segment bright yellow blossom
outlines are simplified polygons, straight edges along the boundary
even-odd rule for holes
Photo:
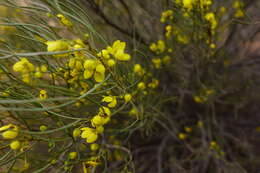
[[[92,143],[94,142],[98,139],[98,135],[95,129],[87,127],[83,127],[85,128],[81,128],[82,132],[81,134],[81,138],[86,139],[87,144],[88,143]]]
[[[187,134],[183,133],[179,133],[178,135],[179,139],[184,140],[187,138]]]
[[[104,106],[99,108],[99,112],[98,115],[105,116],[110,116],[111,114],[111,112],[109,108]]]
[[[17,150],[20,149],[21,145],[21,144],[17,139],[16,141],[12,141],[10,144],[10,148],[13,150]]]
[[[85,71],[84,72],[84,78],[87,79],[91,78],[94,72],[95,67],[96,69],[96,64],[97,64],[95,60],[89,59],[85,61],[84,64]]]
[[[192,9],[195,2],[195,0],[183,0],[183,7],[189,10],[191,10]]]
[[[96,127],[105,125],[106,124],[110,121],[110,117],[108,116],[104,117],[104,116],[97,115],[93,117],[91,121],[92,125],[92,126]]]
[[[130,94],[125,94],[124,97],[124,99],[126,103],[130,101],[132,99],[132,95]]]
[[[73,160],[76,159],[77,155],[77,152],[70,152],[69,155],[69,159]]]
[[[95,144],[91,144],[90,147],[91,152],[92,151],[95,151],[99,149],[99,144],[93,143]]]
[[[108,107],[113,108],[117,105],[117,101],[116,96],[105,96],[102,100],[102,102],[110,103],[108,105]]]
[[[2,137],[5,139],[13,139],[17,137],[18,136],[18,132],[13,130],[10,130],[6,131],[2,133]]]
[[[116,65],[116,61],[114,59],[110,59],[107,61],[107,65],[110,67],[112,67]]]
[[[76,138],[80,136],[81,132],[79,128],[75,128],[77,129],[74,129],[72,134],[74,138]]]
[[[46,131],[47,130],[47,126],[43,125],[41,125],[39,129],[41,130],[39,131]]]
[[[152,43],[150,46],[150,50],[158,54],[163,53],[165,51],[166,47],[165,42],[162,40],[158,40],[157,43]]]
[[[5,132],[2,133],[2,137],[5,139],[13,139],[17,137],[18,135],[18,128],[17,126],[12,124],[8,124],[8,125],[3,126],[0,128],[0,132],[3,131]]]
[[[160,58],[154,58],[153,57],[152,62],[156,69],[157,69],[161,68],[161,64],[162,62]]]
[[[152,79],[152,83],[151,81],[148,85],[148,87],[153,88],[153,89],[158,87],[159,83],[160,82],[156,79]]]
[[[31,72],[35,70],[35,68],[33,64],[29,62],[29,60],[25,58],[21,58],[21,60],[17,62],[13,65],[13,70],[17,72],[19,72],[25,74]]]
[[[120,42],[122,41],[118,40],[114,42],[111,48],[110,45],[107,49],[108,52],[115,57],[115,59],[122,61],[127,61],[131,59],[131,56],[123,51],[125,51],[126,43],[124,42]]]
[[[143,90],[147,87],[146,86],[144,82],[140,82],[141,83],[138,83],[137,87],[139,88],[137,89]]]
[[[134,66],[134,70],[133,68],[134,73],[135,73],[140,76],[143,76],[145,72],[141,65],[139,64],[135,64]]]
[[[215,14],[211,12],[205,14],[205,18],[211,25],[211,29],[214,30],[217,26],[218,25],[217,21],[215,17]]]
[[[73,26],[72,22],[63,15],[61,14],[57,14],[57,16],[60,20],[60,21],[64,26],[71,27]]]
[[[94,74],[94,78],[96,82],[102,82],[105,78],[105,68],[103,64],[98,64],[96,67],[95,73]]]
[[[46,42],[47,46],[47,51],[50,52],[60,51],[64,51],[68,50],[69,46],[68,42],[63,40],[58,40],[54,41],[48,41]]]
[[[47,96],[47,91],[45,90],[40,90],[39,98],[42,100],[47,99],[48,95]]]
[[[162,12],[160,21],[163,23],[164,23],[168,20],[172,20],[173,18],[173,11],[172,10],[169,10]]]

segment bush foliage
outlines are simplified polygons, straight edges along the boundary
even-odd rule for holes
[[[192,172],[209,173],[220,172],[231,173],[258,172],[260,165],[257,136],[260,130],[257,120],[259,96],[257,63],[249,61],[237,61],[237,44],[236,37],[240,30],[247,30],[243,26],[259,26],[246,11],[252,5],[258,5],[256,1],[224,0],[111,0],[1,0],[0,5],[0,112],[0,172],[72,172],[145,173]]]

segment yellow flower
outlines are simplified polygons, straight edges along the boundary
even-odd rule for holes
[[[194,5],[195,0],[183,0],[183,7],[189,9],[187,10],[191,10],[193,7],[193,3]]]
[[[133,69],[134,73],[135,73],[140,76],[143,76],[145,72],[140,64],[135,64],[134,67],[134,71]]]
[[[123,51],[125,51],[126,43],[124,42],[120,42],[122,41],[118,40],[114,42],[112,46],[113,47],[108,47],[107,49],[110,54],[112,54],[115,58],[115,59],[123,61],[127,61],[131,59],[131,56]]]
[[[212,43],[211,42],[210,47],[211,49],[215,49],[216,48],[216,44]]]
[[[192,132],[192,128],[187,126],[183,128],[185,129],[184,130],[188,133]]]
[[[98,115],[105,116],[110,116],[111,114],[111,112],[109,108],[104,106],[99,108],[99,112]]]
[[[16,141],[12,141],[10,144],[10,148],[13,150],[17,150],[20,149],[21,145],[21,144],[17,139]]]
[[[2,137],[5,139],[13,139],[17,137],[18,135],[18,131],[14,130],[8,130],[2,133]]]
[[[150,50],[157,53],[157,54],[162,53],[165,51],[166,47],[165,42],[162,40],[158,40],[157,43],[152,43],[150,46]]]
[[[179,139],[184,140],[188,137],[187,136],[185,133],[179,133],[179,136],[178,134]]]
[[[193,98],[196,103],[203,103],[203,99],[199,96],[194,96]]]
[[[136,108],[132,108],[129,113],[131,115],[138,115],[138,110]]]
[[[116,96],[105,96],[102,100],[102,102],[110,103],[108,105],[108,107],[113,108],[117,105],[117,103]]]
[[[172,20],[173,18],[173,11],[172,10],[168,10],[163,12],[162,12],[160,21],[163,23],[167,22],[165,21],[168,20]]]
[[[69,159],[73,160],[76,159],[77,155],[77,152],[70,152],[69,155]]]
[[[99,149],[99,144],[93,143],[95,144],[91,144],[90,147],[91,152],[92,151],[95,151]]]
[[[156,69],[162,68],[161,67],[161,62],[162,62],[160,58],[154,58],[153,57],[152,62],[154,65]]]
[[[93,127],[103,126],[105,124],[109,122],[110,118],[109,116],[104,117],[99,115],[97,115],[93,117],[91,121]]]
[[[130,101],[132,99],[132,95],[130,94],[125,94],[124,97],[124,99],[126,103]]]
[[[214,30],[217,26],[218,25],[217,21],[215,17],[215,14],[211,12],[205,14],[205,18],[211,25],[211,29]]]
[[[166,32],[165,33],[166,38],[168,38],[168,39],[172,36],[173,32],[173,29],[171,25],[167,25],[165,28]]]
[[[72,54],[74,54],[76,58],[80,58],[84,56],[84,53],[81,51],[76,51]],[[84,42],[83,44],[82,42],[83,45],[79,44],[75,44],[73,47],[75,50],[80,49],[82,49],[84,45]]]
[[[86,161],[86,164],[90,166],[95,167],[100,164],[99,162],[95,161]]]
[[[92,128],[86,127],[85,127],[80,130],[84,131],[81,133],[81,138],[86,139],[87,144],[88,143],[92,143],[96,141],[98,137],[96,130]]]
[[[110,68],[111,67],[115,66],[116,62],[115,60],[111,59],[110,58],[107,62],[107,64]]]
[[[39,131],[46,131],[47,130],[47,126],[43,125],[41,125],[39,129],[41,130]]]
[[[79,137],[81,133],[80,129],[77,128],[73,130],[73,137],[75,138]]]
[[[46,42],[47,46],[47,51],[50,52],[60,51],[64,51],[68,50],[69,46],[68,42],[67,42],[63,40],[57,40],[55,41],[48,41]]]
[[[182,34],[178,34],[177,36],[177,40],[181,43],[186,44],[189,42],[189,39],[186,35]]]
[[[0,128],[0,132],[6,130],[10,128],[14,127],[16,126],[12,124],[8,124],[8,125],[3,126]]]
[[[226,7],[222,6],[221,8],[220,6],[219,12],[221,16],[226,13]]]
[[[84,64],[85,71],[84,72],[84,78],[87,79],[91,78],[94,73],[94,78],[96,82],[102,82],[104,80],[105,76],[105,69],[104,65],[99,62],[98,62],[95,60],[89,59],[85,61]]]
[[[213,149],[217,149],[218,148],[218,144],[214,141],[211,141],[210,144],[210,148]]]
[[[42,100],[47,99],[48,95],[47,96],[47,91],[45,90],[40,90],[39,98]]]
[[[37,78],[41,78],[43,76],[42,72],[40,72],[38,67],[37,66],[36,71],[34,74],[35,77]]]
[[[159,40],[157,43],[157,46],[160,53],[163,53],[165,51],[166,45],[165,47],[165,42],[163,40]]]
[[[102,126],[97,126],[96,128],[96,132],[100,134],[102,134],[104,131],[104,127]]]
[[[21,58],[21,60],[17,62],[13,65],[13,70],[17,72],[24,73],[28,73],[34,71],[35,69],[34,65],[31,63],[25,58]]]
[[[102,57],[105,59],[109,59],[110,58],[109,51],[105,49],[102,49],[104,50],[100,50],[102,51],[98,53],[97,56]]]
[[[73,26],[72,22],[63,15],[61,14],[57,14],[57,16],[60,20],[60,21],[64,26],[71,27]]]
[[[153,89],[157,87],[158,87],[159,83],[160,82],[156,79],[152,79],[152,82],[148,84],[148,87],[153,88]]]
[[[13,139],[17,137],[18,135],[18,128],[17,126],[12,124],[8,124],[8,125],[3,126],[0,128],[0,132],[3,131],[4,131],[2,134],[2,135],[4,139]]]
[[[137,89],[143,90],[147,87],[146,86],[144,82],[140,82],[141,83],[138,83],[137,87],[139,88]]]
[[[237,18],[241,18],[245,16],[245,14],[241,9],[237,9],[235,12],[235,15],[233,15]]]
[[[243,2],[242,2],[238,0],[237,0],[233,2],[232,7],[236,9],[239,9],[243,7],[244,6]]]
[[[163,57],[163,58],[162,62],[166,65],[170,63],[171,61],[171,60],[170,56],[167,56]]]
[[[96,63],[97,64],[95,60],[89,59],[85,61],[84,64],[85,71],[84,72],[84,78],[87,79],[91,78],[93,74],[96,67]]]
[[[157,47],[156,43],[152,43],[150,46],[150,50],[154,52],[156,52],[157,48]]]
[[[94,78],[96,82],[102,82],[105,78],[105,68],[103,64],[99,64],[96,66],[96,70],[94,74]]]

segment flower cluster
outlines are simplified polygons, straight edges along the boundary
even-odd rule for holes
[[[35,66],[27,59],[25,58],[21,58],[21,60],[17,62],[13,65],[13,69],[16,73],[17,72],[21,73],[23,82],[28,83],[30,83],[32,75],[32,74],[35,70]]]
[[[7,124],[9,125],[5,125],[1,127],[0,128],[0,133],[2,133],[3,140],[4,139],[9,140],[13,140],[11,143],[10,142],[10,147],[12,150],[16,150],[20,149],[21,145],[20,141],[16,140],[14,140],[12,139],[18,138],[17,137],[19,133],[19,129],[18,126],[17,126],[13,124]]]

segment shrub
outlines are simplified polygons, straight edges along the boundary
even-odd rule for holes
[[[189,0],[157,1],[139,1],[65,0],[43,0],[19,2],[4,0],[0,7],[2,14],[0,31],[3,36],[0,43],[1,111],[1,121],[0,132],[2,137],[0,150],[1,156],[0,163],[2,171],[35,172],[188,172],[244,172],[257,170],[259,156],[253,153],[252,146],[248,136],[239,136],[241,130],[240,123],[245,122],[246,110],[254,110],[251,105],[259,100],[257,85],[258,81],[254,71],[248,71],[253,67],[233,62],[232,56],[236,55],[227,47],[235,43],[230,41],[233,34],[232,28],[236,27],[235,23],[249,23],[250,18],[246,16],[246,8],[251,4],[240,1]],[[252,132],[258,124],[253,124],[245,134]]]

